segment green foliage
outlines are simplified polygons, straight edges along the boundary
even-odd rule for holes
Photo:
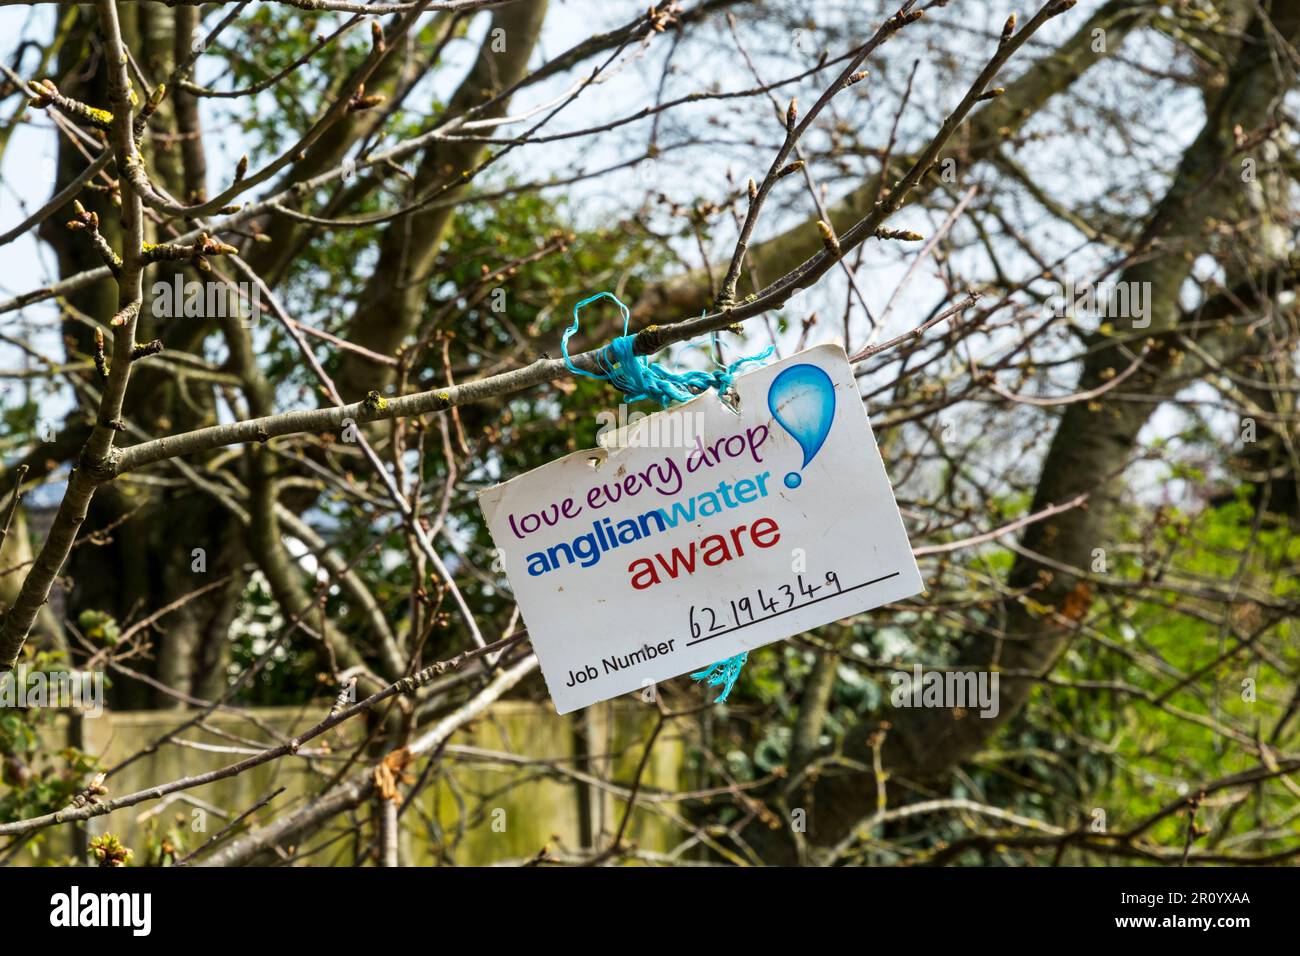
[[[112,616],[101,611],[87,609],[81,612],[78,617],[78,626],[82,633],[87,639],[96,643],[111,646],[116,645],[121,635],[120,627]]]
[[[64,743],[66,717],[50,710],[36,707],[0,707],[0,797],[0,820],[5,822],[37,816],[66,808],[85,786],[88,779],[98,768],[94,757]],[[57,672],[68,668],[63,655],[47,652],[27,653],[21,665],[30,671]],[[44,860],[45,833],[41,832],[26,842],[22,851],[33,863]],[[0,675],[0,680],[13,679],[8,675]]]
[[[92,859],[101,867],[122,867],[130,864],[134,855],[133,851],[122,844],[116,835],[107,833],[90,841],[89,848]]]
[[[281,639],[287,624],[273,600],[263,577],[257,575],[252,578],[241,599],[236,618],[231,627],[232,641],[230,675],[242,675],[260,661],[261,665],[255,676],[243,684],[236,696],[237,702],[249,706],[266,706],[282,704],[300,704],[332,691],[322,686],[316,675],[317,661],[314,649],[302,640],[301,634],[290,640]]]
[[[1090,823],[1096,810],[1105,810],[1108,830],[1124,830],[1172,802],[1195,795],[1198,784],[1259,765],[1256,755],[1231,744],[1219,728],[1228,723],[1268,728],[1277,724],[1294,692],[1277,670],[1250,664],[1239,635],[1268,631],[1274,644],[1288,648],[1284,664],[1293,674],[1300,664],[1294,625],[1289,619],[1271,620],[1267,611],[1249,601],[1225,607],[1180,591],[1155,589],[1146,600],[1113,599],[1093,610],[1105,643],[1077,638],[1053,673],[1063,683],[1103,682],[1117,689],[1107,693],[1070,687],[1043,688],[998,740],[997,774],[975,774],[998,798],[1067,828]],[[1300,538],[1283,524],[1257,523],[1248,487],[1242,486],[1232,502],[1190,514],[1170,510],[1160,521],[1158,553],[1168,553],[1167,575],[1227,585],[1240,574],[1243,587],[1293,601],[1300,586],[1292,572],[1300,555]],[[1139,547],[1114,547],[1110,575],[1137,582],[1155,571],[1143,563]],[[1261,819],[1247,801],[1211,839],[1219,842],[1261,826]],[[1177,847],[1186,836],[1186,814],[1174,814],[1161,821],[1148,835],[1155,842]],[[1136,514],[1120,528],[1121,541],[1140,542],[1149,515]]]
[[[183,857],[192,849],[189,845],[191,837],[198,837],[194,841],[196,846],[203,842],[205,834],[191,834],[186,817],[182,812],[168,816],[161,814],[150,816],[145,831],[140,865],[154,867],[173,865],[178,858]]]

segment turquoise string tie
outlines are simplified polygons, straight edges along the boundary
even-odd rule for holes
[[[716,698],[715,703],[721,703],[725,702],[740,675],[742,669],[747,660],[748,652],[743,652],[737,655],[715,663],[704,670],[695,672],[690,675],[694,680],[706,682],[710,686],[722,686],[724,691]]]
[[[629,403],[653,398],[663,407],[686,401],[713,388],[723,395],[730,389],[735,376],[743,366],[766,361],[776,350],[771,345],[761,352],[711,371],[674,371],[634,352],[635,335],[628,333],[631,312],[612,292],[600,292],[576,302],[572,312],[573,320],[562,336],[561,349],[566,366],[571,373],[608,382],[623,392]],[[579,313],[585,306],[607,297],[616,304],[623,318],[623,335],[612,340],[597,353],[596,360],[599,371],[593,373],[574,366],[567,344],[580,327]],[[748,652],[743,652],[690,675],[694,679],[723,690],[714,702],[726,702],[747,660]]]

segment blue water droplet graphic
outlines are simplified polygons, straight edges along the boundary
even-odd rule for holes
[[[801,468],[805,468],[819,452],[829,434],[834,417],[835,403],[834,385],[829,375],[819,365],[799,364],[786,368],[773,380],[768,393],[768,405],[773,417],[799,444],[803,452]],[[790,490],[799,487],[803,478],[796,472],[789,472],[783,481]]]

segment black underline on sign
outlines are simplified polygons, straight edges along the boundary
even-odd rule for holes
[[[715,632],[686,643],[686,647],[692,646],[742,629],[812,605],[899,576],[900,572],[893,572],[882,576],[822,597],[786,609],[725,630]]]

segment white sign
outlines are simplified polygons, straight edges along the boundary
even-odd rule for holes
[[[714,392],[625,425],[605,447],[575,453],[480,493],[480,502],[558,712],[563,714],[917,593],[924,588],[845,351],[837,345],[822,345],[734,379],[737,403],[725,402]]]

